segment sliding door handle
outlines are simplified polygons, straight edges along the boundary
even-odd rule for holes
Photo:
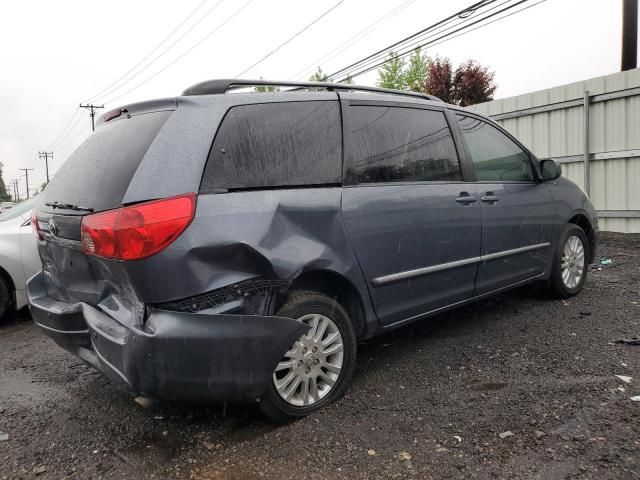
[[[460,197],[456,198],[456,202],[461,203],[465,205],[469,205],[476,202],[478,197],[469,195],[469,193],[464,191],[459,193]]]

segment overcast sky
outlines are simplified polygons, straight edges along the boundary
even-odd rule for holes
[[[37,160],[37,152],[54,145],[53,173],[91,130],[87,111],[72,117],[78,104],[94,97],[138,63],[200,5],[199,9],[170,39],[133,73],[137,72],[157,56],[161,56],[140,74],[113,92],[108,91],[93,98],[94,103],[106,102],[107,109],[139,100],[176,95],[190,85],[206,79],[234,77],[334,5],[339,0],[204,0],[161,1],[157,0],[111,0],[104,2],[81,0],[21,0],[17,2],[2,2],[0,40],[0,159],[4,164],[5,183],[21,175],[24,196],[24,177],[18,168],[35,168],[30,177],[32,187],[44,180],[44,161]],[[611,73],[620,69],[621,0],[548,0],[525,11],[432,48],[427,53],[449,57],[456,64],[472,57],[496,72],[497,99]],[[302,70],[296,79],[306,79],[318,64],[329,73],[415,32],[471,4],[472,0],[346,0],[296,39],[242,77],[288,79]],[[327,61],[318,61],[382,17],[386,17],[374,30]],[[357,83],[374,84],[377,76],[370,74],[357,79]],[[170,49],[163,51],[197,22],[196,26]],[[62,139],[57,139],[71,118],[71,127]],[[199,41],[198,45],[172,65],[165,68]]]

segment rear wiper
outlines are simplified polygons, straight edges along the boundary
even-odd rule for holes
[[[87,207],[82,207],[77,205],[66,203],[60,203],[56,201],[54,202],[48,202],[44,204],[54,209],[58,208],[63,209],[78,211],[82,211],[93,212],[95,209]]]

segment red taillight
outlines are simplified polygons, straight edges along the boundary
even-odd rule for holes
[[[37,211],[34,207],[31,212],[31,218],[30,223],[34,234],[39,241],[42,238],[40,232],[37,216]]]
[[[82,219],[81,236],[83,249],[87,254],[121,260],[132,260],[146,258],[164,249],[176,239],[189,225],[195,213],[196,199],[195,193],[147,202],[109,211],[87,215]]]

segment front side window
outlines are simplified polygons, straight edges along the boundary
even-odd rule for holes
[[[476,175],[478,181],[530,181],[534,179],[528,154],[503,133],[493,126],[477,118],[456,114],[466,143],[474,164]]]
[[[348,165],[346,179],[349,184],[366,183],[431,181],[454,181],[461,180],[460,168],[453,140],[444,114],[440,111],[412,108],[377,106],[352,106],[349,110],[349,123],[346,136]]]
[[[237,106],[228,111],[216,135],[205,169],[201,189],[207,191],[269,187],[333,184],[341,183],[341,156],[342,142],[339,106],[338,101],[310,101],[257,104]]]

